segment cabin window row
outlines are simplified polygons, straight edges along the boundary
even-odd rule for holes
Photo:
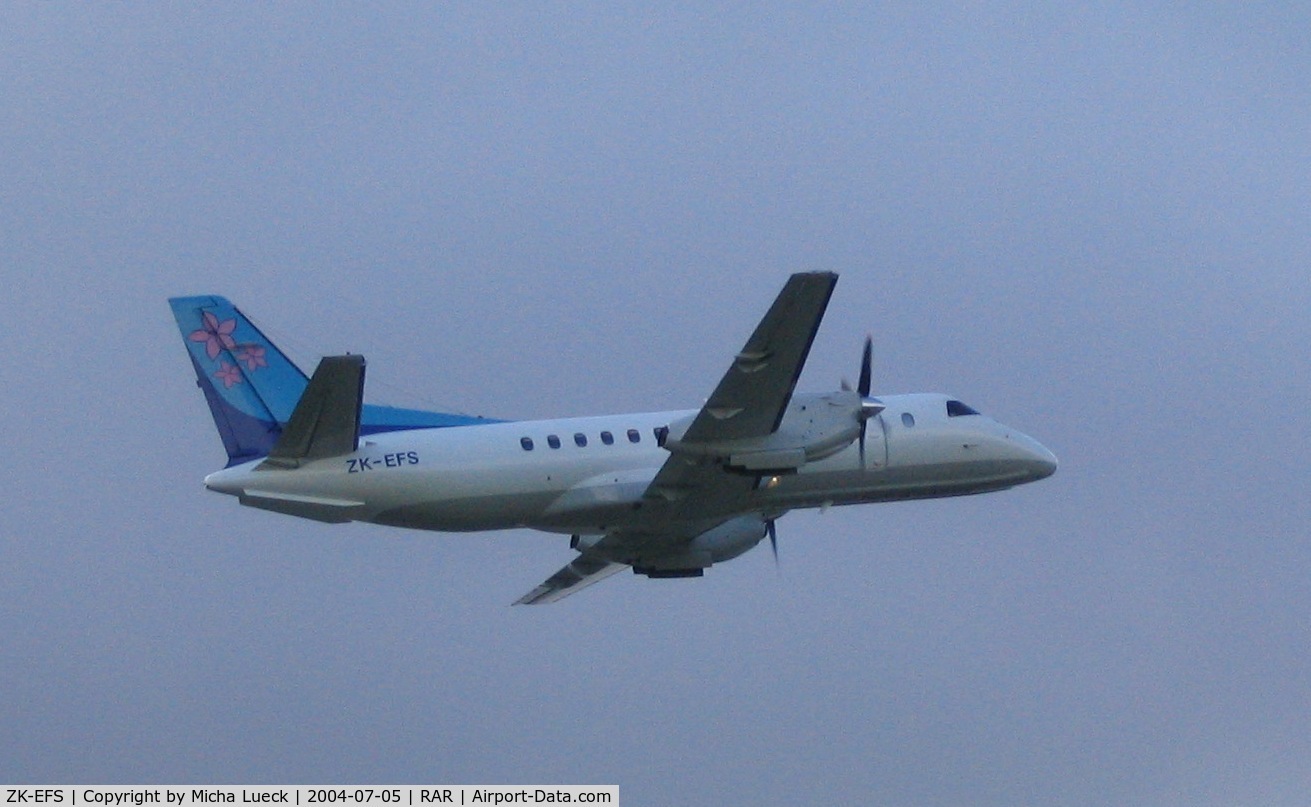
[[[605,445],[614,445],[617,439],[611,431],[601,431],[599,435],[600,441]],[[547,445],[552,449],[561,449],[562,442],[560,436],[551,433],[546,439]],[[580,432],[574,434],[572,440],[577,447],[587,447],[589,440],[586,434]],[[628,442],[636,444],[641,442],[641,433],[636,429],[627,429],[626,434]],[[526,451],[532,451],[536,447],[533,438],[525,436],[520,439],[521,448]],[[659,442],[661,429],[657,429],[655,433]]]

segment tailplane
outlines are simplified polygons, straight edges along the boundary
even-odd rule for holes
[[[259,468],[293,469],[313,460],[347,455],[356,451],[359,443],[365,364],[364,357],[357,355],[330,356],[322,359],[281,436]]]

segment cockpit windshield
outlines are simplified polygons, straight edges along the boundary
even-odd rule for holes
[[[980,415],[978,411],[958,400],[948,400],[946,403],[946,409],[949,417],[954,417],[972,415]]]

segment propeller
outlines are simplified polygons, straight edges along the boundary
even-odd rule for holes
[[[856,391],[861,401],[857,417],[859,421],[859,446],[860,462],[863,470],[866,466],[866,441],[867,421],[887,408],[882,402],[870,397],[872,382],[872,335],[868,335],[864,343],[859,379]],[[841,389],[851,391],[851,385],[844,378]]]

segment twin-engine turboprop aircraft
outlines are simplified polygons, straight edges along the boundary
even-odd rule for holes
[[[539,421],[502,421],[363,404],[364,358],[357,355],[325,357],[309,380],[228,300],[213,295],[169,300],[229,458],[228,467],[205,478],[207,488],[237,496],[242,504],[324,522],[358,521],[437,531],[477,531],[528,527],[567,535],[578,556],[515,604],[556,601],[627,567],[650,577],[700,576],[710,565],[737,557],[768,536],[777,553],[774,520],[793,509],[985,493],[1045,478],[1056,470],[1056,457],[1036,441],[943,394],[871,396],[871,342],[866,341],[858,385],[826,393],[794,394],[794,389],[838,277],[832,273],[793,274],[701,409]]]

